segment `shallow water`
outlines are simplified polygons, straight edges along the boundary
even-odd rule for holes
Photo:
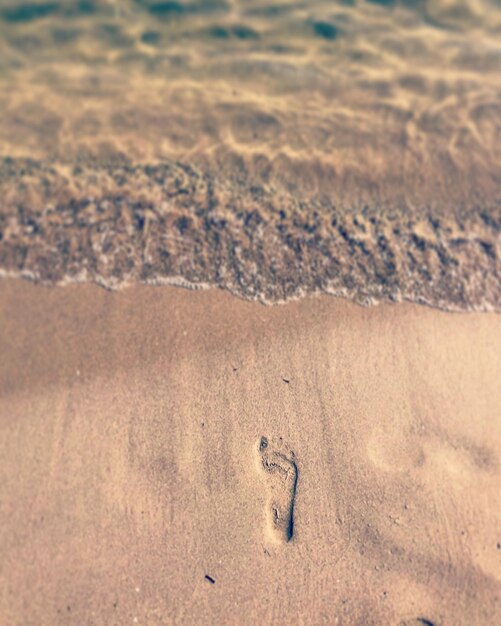
[[[20,275],[50,283],[89,279],[113,288],[140,281],[222,286],[243,297],[274,301],[318,291],[345,295],[361,302],[407,299],[450,309],[501,309],[501,5],[498,1],[440,2],[387,1],[229,2],[90,1],[28,2],[0,0],[0,267],[3,274]]]

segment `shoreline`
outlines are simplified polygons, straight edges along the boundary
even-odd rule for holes
[[[266,307],[283,306],[304,300],[323,298],[331,298],[353,304],[362,308],[369,308],[383,306],[408,305],[428,308],[446,313],[459,314],[500,314],[501,310],[495,305],[483,302],[478,305],[470,305],[468,309],[463,306],[457,306],[447,301],[439,302],[403,297],[358,297],[345,290],[337,290],[320,289],[296,293],[283,299],[267,300],[257,296],[250,297],[234,291],[230,288],[216,284],[204,283],[192,283],[181,276],[164,277],[139,281],[134,280],[117,284],[110,284],[99,278],[93,278],[85,273],[78,277],[69,277],[60,281],[44,281],[41,277],[30,272],[5,270],[0,268],[0,281],[19,281],[49,289],[63,289],[67,287],[88,285],[99,288],[111,293],[117,293],[138,287],[167,288],[181,289],[194,292],[213,291],[225,293],[244,302],[259,304]]]
[[[4,160],[0,163],[0,193],[3,198],[0,219],[0,270],[3,274],[28,275],[48,284],[89,281],[96,282],[112,288],[131,283],[183,281],[218,286],[249,300],[281,301],[316,292],[346,296],[358,302],[403,301],[422,302],[452,310],[501,310],[500,267],[501,222],[498,199],[477,206],[466,195],[456,208],[428,209],[426,203],[411,209],[403,202],[379,211],[377,203],[345,208],[332,199],[276,190],[268,185],[229,185],[190,167],[168,161],[154,166],[112,166],[85,170],[75,165],[70,172]]]

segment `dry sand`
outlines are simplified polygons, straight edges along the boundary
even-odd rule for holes
[[[169,287],[136,286],[114,294],[92,285],[47,288],[13,280],[0,282],[0,623],[4,626],[54,625],[201,624],[498,625],[501,621],[501,465],[501,316],[494,314],[453,314],[407,304],[366,308],[326,296],[273,306],[244,302],[218,290],[195,292]]]

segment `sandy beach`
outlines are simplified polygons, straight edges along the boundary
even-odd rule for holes
[[[408,303],[367,308],[326,296],[271,306],[246,302],[219,290],[191,291],[170,287],[137,286],[113,293],[89,284],[48,289],[15,279],[0,282],[0,601],[2,625],[220,624],[495,625],[501,622],[501,467],[501,316],[487,313],[451,314]]]
[[[501,612],[501,3],[493,0],[0,0],[0,626],[500,626]]]

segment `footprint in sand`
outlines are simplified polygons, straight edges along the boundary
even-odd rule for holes
[[[272,537],[279,542],[287,542],[292,539],[294,530],[294,506],[298,477],[298,470],[294,453],[286,448],[281,438],[275,443],[262,436],[259,445],[259,453],[262,467],[266,473],[269,491],[268,514],[270,528]]]

